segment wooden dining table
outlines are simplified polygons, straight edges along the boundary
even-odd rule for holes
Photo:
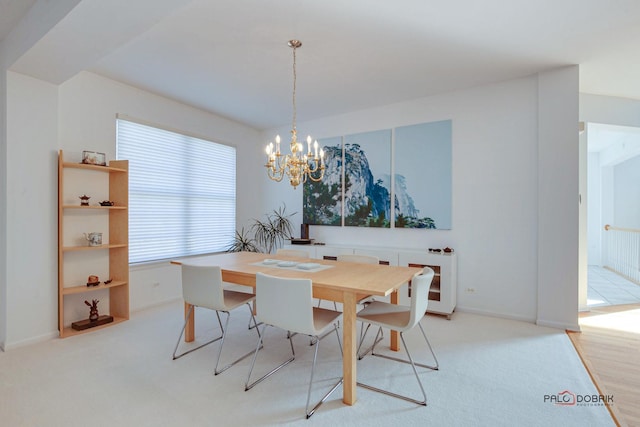
[[[348,405],[353,405],[357,401],[356,392],[357,383],[356,372],[357,350],[357,337],[356,318],[357,302],[368,296],[390,296],[391,302],[398,304],[398,288],[412,280],[413,276],[422,272],[422,268],[364,264],[314,259],[304,259],[268,254],[245,252],[225,253],[173,261],[172,264],[180,265],[184,262],[199,265],[215,265],[221,267],[223,281],[255,288],[256,282],[256,273],[260,272],[269,275],[286,278],[306,278],[312,280],[314,298],[343,303],[343,402]],[[315,269],[304,270],[294,265],[282,267],[270,260],[295,261],[290,264],[303,263],[315,263],[321,266]],[[185,332],[185,341],[189,342],[194,340],[195,320],[192,311]],[[398,351],[398,338],[396,333],[392,333],[390,344],[392,350]],[[185,314],[189,312],[190,306],[185,303]]]

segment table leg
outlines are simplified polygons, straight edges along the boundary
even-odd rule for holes
[[[195,309],[191,311],[191,312],[186,325],[184,336],[185,342],[190,342],[194,341],[195,337],[195,317],[194,315]],[[184,307],[186,317],[192,306],[185,302]]]
[[[343,402],[348,405],[353,405],[356,401],[356,384],[357,380],[356,371],[357,352],[356,331],[356,295],[352,293],[344,293],[343,306],[343,376],[344,380],[343,387]]]
[[[398,332],[394,330],[393,330],[390,333],[390,349],[393,351],[399,351]],[[391,293],[390,299],[392,304],[398,304],[399,300],[399,296],[398,291],[395,291]]]

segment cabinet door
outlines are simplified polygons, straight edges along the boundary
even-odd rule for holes
[[[338,255],[345,254],[353,254],[354,252],[353,248],[348,247],[332,246],[317,246],[316,253],[318,259],[336,260]]]
[[[413,252],[399,252],[400,265],[405,266],[424,267],[428,267],[434,270],[434,276],[429,293],[429,301],[427,311],[435,313],[444,314],[448,316],[453,312],[456,304],[456,289],[454,267],[455,269],[455,254],[451,255],[443,255],[417,251]],[[411,290],[409,287],[407,298],[409,298]]]

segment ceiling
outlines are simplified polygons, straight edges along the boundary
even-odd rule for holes
[[[20,21],[35,2],[37,0],[0,0],[0,40],[4,39],[9,33],[15,25],[16,23]]]
[[[14,64],[11,69],[58,84],[85,69],[261,129],[287,125],[291,121],[292,53],[286,41],[297,38],[304,44],[297,52],[297,101],[299,122],[525,76],[564,65],[580,64],[580,92],[640,99],[640,0],[397,0],[232,0],[83,0]],[[0,0],[0,36],[4,36],[34,0]]]

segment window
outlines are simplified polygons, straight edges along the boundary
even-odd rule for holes
[[[117,123],[117,159],[129,159],[129,263],[137,263],[223,251],[230,247],[235,233],[236,179],[236,149],[232,147],[118,118]]]

